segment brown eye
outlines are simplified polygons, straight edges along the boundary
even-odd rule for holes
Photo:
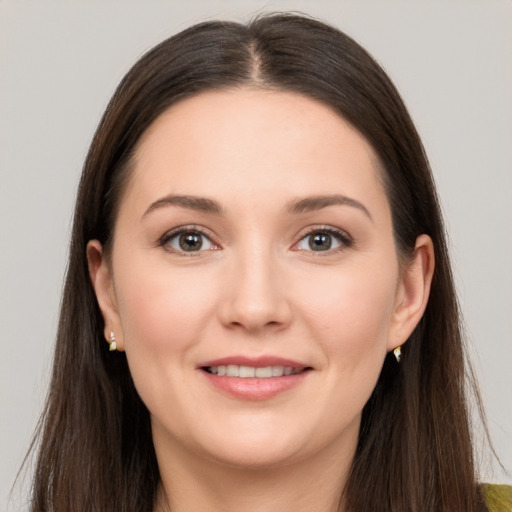
[[[332,243],[332,235],[325,233],[316,233],[312,235],[309,235],[308,240],[308,244],[311,250],[316,251],[323,251],[331,249]]]
[[[196,251],[200,250],[203,244],[202,235],[197,233],[186,233],[179,236],[178,241],[180,249],[187,251]]]
[[[204,234],[198,231],[189,229],[172,234],[163,241],[163,245],[167,246],[173,252],[183,253],[184,252],[198,252],[208,250],[215,248],[213,242]]]
[[[310,232],[301,239],[297,245],[297,249],[306,251],[321,252],[334,251],[338,249],[342,249],[350,246],[352,242],[350,237],[345,232],[332,228],[330,229],[318,229]]]

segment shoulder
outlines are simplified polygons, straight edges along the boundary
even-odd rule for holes
[[[487,484],[483,484],[483,491],[489,512],[512,512],[512,486],[507,485]]]

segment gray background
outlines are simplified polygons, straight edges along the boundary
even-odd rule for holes
[[[423,138],[437,180],[451,237],[454,266],[473,356],[497,452],[508,471],[512,468],[512,39],[512,1],[474,0],[276,1],[190,0],[186,2],[158,1],[0,0],[0,511],[25,509],[26,493],[22,483],[8,502],[8,492],[28,445],[44,398],[50,366],[75,190],[86,150],[103,109],[119,80],[135,60],[155,43],[195,22],[218,17],[244,20],[259,11],[300,10],[336,24],[363,44],[383,64],[400,89]],[[509,478],[484,463],[481,476],[487,481],[512,482]]]

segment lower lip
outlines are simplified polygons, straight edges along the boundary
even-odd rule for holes
[[[224,393],[241,400],[261,401],[270,399],[299,385],[310,372],[309,369],[298,374],[286,376],[269,378],[240,378],[214,375],[202,370],[200,370],[212,386]]]

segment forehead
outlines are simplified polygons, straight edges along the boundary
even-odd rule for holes
[[[206,92],[179,102],[158,117],[142,136],[137,148],[133,172],[127,191],[128,195],[135,193],[146,201],[154,200],[154,195],[167,193],[227,197],[230,191],[233,198],[260,194],[262,201],[279,191],[295,196],[334,193],[342,193],[354,196],[383,194],[378,160],[372,148],[363,136],[329,107],[315,100],[297,93],[272,91],[248,88]]]

